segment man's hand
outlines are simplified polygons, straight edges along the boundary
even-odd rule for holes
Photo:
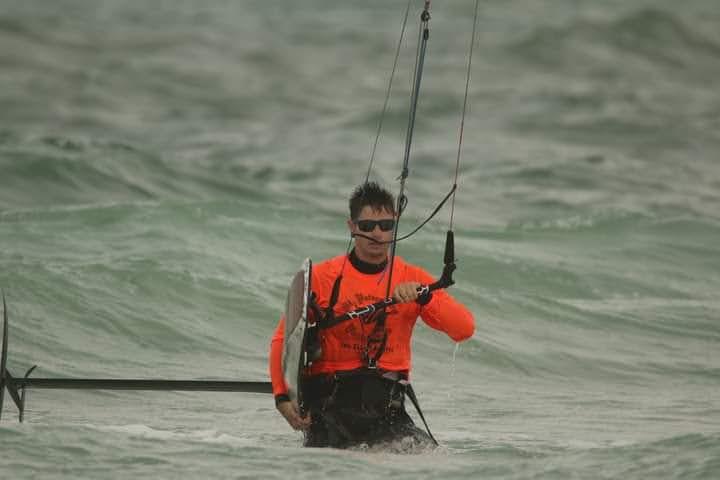
[[[401,283],[396,286],[392,296],[400,303],[406,303],[415,301],[418,297],[417,289],[422,285],[417,282],[404,282],[406,283]]]
[[[283,416],[291,427],[296,430],[305,430],[309,428],[311,423],[311,418],[309,414],[304,417],[300,416],[299,409],[295,401],[284,401],[277,404],[277,409]]]

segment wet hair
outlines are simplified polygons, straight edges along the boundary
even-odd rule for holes
[[[393,194],[375,182],[368,182],[356,187],[351,196],[349,202],[350,218],[355,221],[365,206],[370,206],[376,211],[380,211],[384,209],[394,214],[395,212],[395,202]]]

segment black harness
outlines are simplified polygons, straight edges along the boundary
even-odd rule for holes
[[[404,373],[395,371],[386,371],[379,369],[363,368],[347,371],[338,371],[331,375],[319,375],[305,378],[304,389],[307,393],[307,401],[310,412],[315,418],[319,417],[339,435],[345,443],[357,443],[358,439],[355,434],[353,426],[360,422],[371,424],[382,424],[390,426],[400,418],[407,415],[405,408],[405,397],[410,399],[423,423],[427,434],[434,444],[439,445],[430,430],[421,409],[413,388]],[[348,418],[352,419],[349,423]]]

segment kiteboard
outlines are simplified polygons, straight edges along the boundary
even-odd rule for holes
[[[310,361],[307,350],[308,332],[308,311],[311,292],[311,276],[312,262],[308,257],[303,263],[301,269],[295,274],[289,288],[286,300],[285,313],[285,325],[284,344],[282,362],[284,379],[287,386],[290,399],[295,402],[303,412],[303,404],[302,377]]]

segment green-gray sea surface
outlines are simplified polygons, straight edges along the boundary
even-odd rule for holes
[[[473,310],[478,325],[474,337],[460,346],[419,322],[414,339],[413,381],[440,448],[431,452],[307,449],[276,412],[270,395],[242,394],[29,390],[25,424],[6,394],[0,433],[0,478],[199,478],[720,479],[720,4],[715,0],[481,1],[454,222],[458,271],[452,293]],[[306,256],[316,261],[342,253],[347,245],[346,200],[353,187],[364,179],[406,6],[405,1],[222,1],[0,0],[0,286],[7,297],[10,322],[9,370],[18,377],[35,364],[37,377],[81,377],[267,380],[267,352],[291,276]],[[405,232],[424,219],[452,186],[474,1],[432,1],[431,28],[407,185],[409,204],[400,227]],[[372,177],[398,191],[421,2],[414,1]],[[403,258],[439,274],[450,209],[445,208],[423,231],[398,246]]]

